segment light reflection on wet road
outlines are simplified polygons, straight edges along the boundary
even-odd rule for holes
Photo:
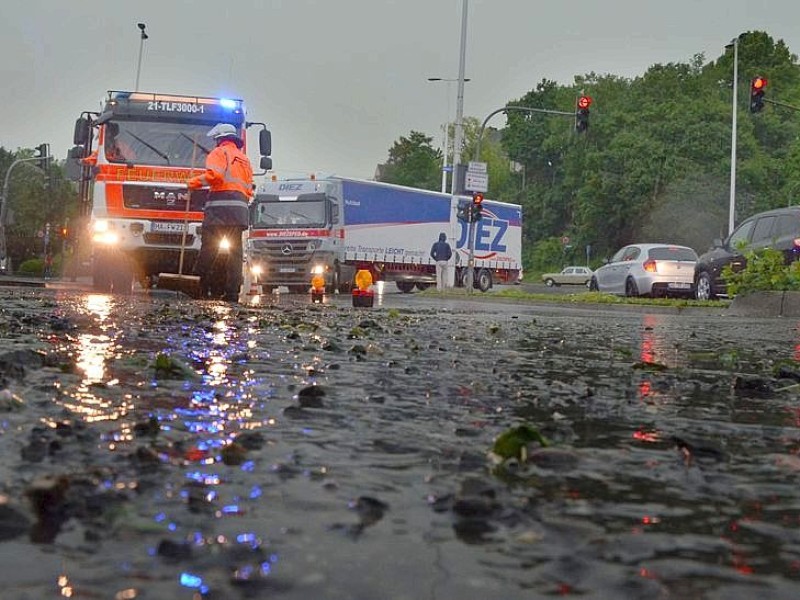
[[[796,493],[800,468],[798,324],[778,319],[733,319],[708,312],[520,305],[417,295],[385,295],[373,309],[353,309],[346,295],[312,307],[305,298],[287,296],[255,308],[137,296],[129,299],[70,292],[1,292],[9,324],[17,311],[41,317],[31,330],[68,368],[46,367],[9,386],[29,404],[3,426],[0,449],[7,458],[2,494],[20,499],[36,476],[66,474],[71,486],[55,509],[62,517],[53,543],[35,546],[22,537],[1,543],[39,568],[11,570],[6,585],[12,599],[53,597],[52,589],[78,597],[147,598],[493,598],[498,597],[664,598],[797,597],[800,583],[800,518]],[[496,436],[523,421],[540,429],[554,446],[522,465],[494,466],[486,456]],[[38,421],[51,451],[39,461],[19,455]]]

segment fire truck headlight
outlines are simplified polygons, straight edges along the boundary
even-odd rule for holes
[[[119,241],[119,236],[112,228],[108,221],[100,219],[93,222],[92,226],[93,230],[92,235],[92,239],[94,243],[106,245],[116,245]]]

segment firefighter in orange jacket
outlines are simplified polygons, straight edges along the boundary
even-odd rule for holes
[[[210,190],[204,209],[200,251],[193,271],[200,276],[201,295],[206,298],[209,294],[230,301],[237,301],[243,280],[242,271],[243,260],[242,233],[249,226],[249,210],[248,205],[253,193],[253,171],[248,157],[242,151],[243,143],[235,126],[225,123],[219,123],[206,134],[215,139],[217,146],[207,156],[204,174],[188,179],[187,185],[191,189],[198,189],[207,185]],[[229,244],[227,267],[223,276],[215,276],[213,267],[224,238]]]

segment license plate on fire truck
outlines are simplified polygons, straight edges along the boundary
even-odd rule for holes
[[[156,233],[182,233],[184,230],[184,222],[151,222],[151,232]]]

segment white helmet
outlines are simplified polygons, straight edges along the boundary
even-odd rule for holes
[[[207,136],[212,138],[217,139],[228,137],[234,137],[238,139],[239,135],[237,129],[233,125],[226,123],[219,123],[212,128],[207,134]]]

